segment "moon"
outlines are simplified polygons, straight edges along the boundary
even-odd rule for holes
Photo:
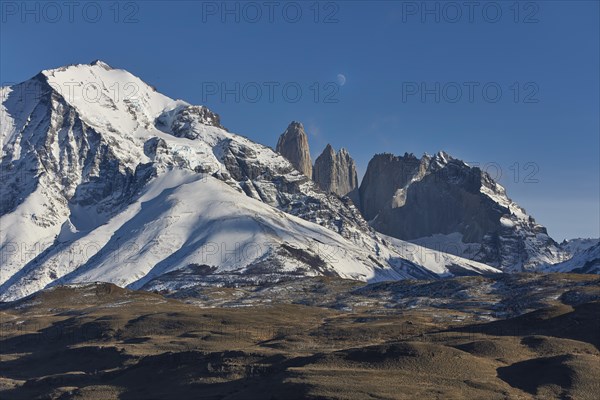
[[[337,81],[340,86],[344,86],[346,82],[346,78],[345,75],[344,75],[340,73],[340,74],[337,75]]]

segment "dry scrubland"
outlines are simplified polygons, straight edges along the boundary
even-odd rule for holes
[[[94,284],[78,287],[59,287],[0,307],[0,399],[58,398],[63,399],[327,399],[595,399],[599,397],[600,355],[600,281],[597,275],[536,275],[520,274],[493,278],[466,277],[440,281],[407,281],[370,285],[328,278],[305,279],[257,288],[193,288],[176,296],[126,290],[109,284]]]

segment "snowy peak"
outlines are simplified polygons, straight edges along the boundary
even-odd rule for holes
[[[147,129],[166,108],[173,108],[185,102],[178,102],[163,95],[137,77],[124,70],[114,69],[102,62],[89,64],[82,64],[42,71],[47,80],[48,85],[66,101],[70,106],[74,107],[89,125],[104,130],[134,132],[140,129]]]

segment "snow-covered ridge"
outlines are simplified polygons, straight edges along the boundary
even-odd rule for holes
[[[600,242],[600,239],[596,238],[573,238],[575,239],[565,240],[560,243],[561,248],[566,251],[574,255],[578,253],[582,252],[596,245]]]
[[[552,272],[568,272],[591,273],[600,274],[600,241],[595,238],[595,244],[588,246],[585,245],[573,253],[573,257],[563,262],[556,264],[547,266],[545,270]]]
[[[351,202],[323,193],[306,177],[270,148],[223,129],[218,116],[206,108],[167,98],[132,74],[98,62],[44,71],[27,82],[2,89],[2,139],[0,231],[0,300],[18,299],[52,284],[104,281],[135,287],[150,287],[159,279],[161,288],[179,289],[174,272],[192,270],[195,282],[279,279],[284,276],[329,274],[366,281],[443,276],[459,273],[493,273],[498,271],[482,264],[442,255],[434,263],[416,256],[415,244],[408,254],[401,241],[384,240],[369,227]]]

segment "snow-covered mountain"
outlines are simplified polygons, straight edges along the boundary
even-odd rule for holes
[[[550,272],[564,272],[591,273],[600,274],[600,239],[586,238],[577,238],[575,239],[565,240],[560,243],[560,248],[572,255],[569,259],[560,263],[544,266],[544,270]]]
[[[271,280],[300,275],[332,275],[367,281],[499,272],[492,267],[397,240],[384,239],[371,229],[351,202],[321,192],[313,182],[270,148],[223,129],[219,117],[206,108],[164,96],[132,74],[100,62],[46,70],[26,82],[1,89],[0,260],[0,300],[9,300],[22,297],[50,285],[101,280],[135,288],[176,289],[195,284]]]
[[[597,239],[591,238],[576,238],[572,239],[566,240],[560,243],[561,250],[562,249],[573,255],[584,251],[596,245],[600,242],[600,239],[596,238]]]
[[[545,270],[549,272],[565,272],[588,273],[600,274],[600,243],[597,239],[594,245],[590,246],[583,246],[583,249],[575,252],[571,258],[564,262],[552,265],[546,267]]]

